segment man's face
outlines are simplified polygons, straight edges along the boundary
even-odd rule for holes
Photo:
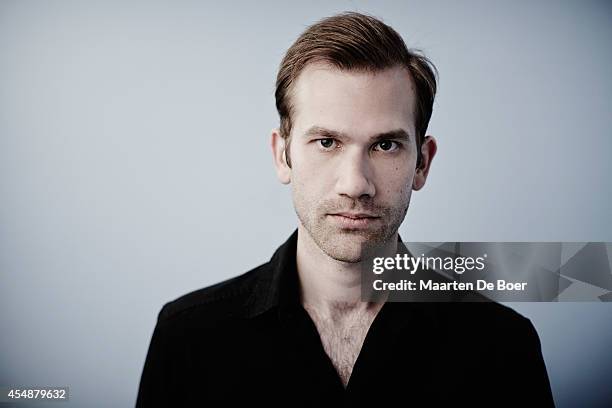
[[[291,166],[290,175],[294,204],[299,220],[321,250],[334,259],[346,262],[360,262],[364,250],[389,242],[395,235],[407,212],[411,195],[417,157],[417,152],[414,117],[415,95],[410,75],[405,69],[398,67],[373,74],[369,73],[340,71],[323,64],[311,64],[304,69],[295,84],[292,100],[295,107],[290,147]]]

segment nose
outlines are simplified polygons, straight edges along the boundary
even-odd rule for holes
[[[337,194],[349,197],[354,199],[372,198],[375,194],[375,187],[372,181],[372,170],[369,158],[360,152],[345,152],[337,169],[337,175],[335,188]]]

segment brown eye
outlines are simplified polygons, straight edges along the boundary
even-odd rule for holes
[[[386,151],[391,149],[392,145],[393,144],[389,141],[382,141],[379,145],[381,149]]]
[[[395,151],[399,148],[399,144],[396,142],[389,140],[385,140],[378,142],[375,146],[375,150],[379,150],[387,152]]]
[[[322,139],[319,139],[319,142],[322,147],[326,149],[328,149],[332,147],[334,143],[334,140],[331,138],[326,138]]]

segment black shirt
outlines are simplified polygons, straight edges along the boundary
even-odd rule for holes
[[[270,261],[240,276],[188,294],[166,304],[159,314],[142,374],[136,407],[281,406],[385,406],[485,405],[490,406],[553,406],[552,396],[537,334],[531,322],[509,308],[494,302],[478,303],[386,302],[370,327],[345,389],[323,347],[315,325],[300,303],[296,261],[297,230],[291,237],[276,251]]]

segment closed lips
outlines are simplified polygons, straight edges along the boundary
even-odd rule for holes
[[[362,213],[337,213],[333,214],[330,214],[336,216],[340,216],[352,219],[376,218],[380,218],[378,217],[370,214]]]

